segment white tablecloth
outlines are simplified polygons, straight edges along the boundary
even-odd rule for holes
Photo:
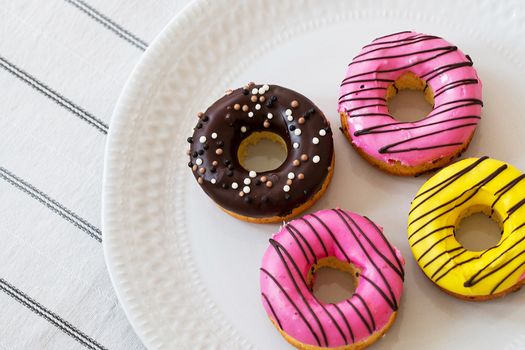
[[[139,349],[144,347],[132,330],[118,302],[107,273],[102,251],[101,212],[101,193],[104,149],[113,108],[127,78],[148,44],[188,0],[3,0],[0,9],[0,88],[0,310],[0,349]]]

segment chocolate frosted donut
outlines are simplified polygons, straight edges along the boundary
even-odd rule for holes
[[[230,90],[203,113],[198,113],[199,120],[194,130],[193,136],[188,138],[190,146],[189,154],[190,160],[188,164],[201,187],[220,207],[233,216],[246,221],[265,223],[285,220],[298,214],[312,205],[322,195],[332,176],[334,157],[332,133],[329,123],[322,112],[308,99],[295,91],[275,85],[256,85],[251,83],[246,86],[232,91]],[[244,150],[238,148],[261,138],[267,138],[281,142],[287,151],[286,161],[276,169],[259,173],[243,167],[239,159]]]

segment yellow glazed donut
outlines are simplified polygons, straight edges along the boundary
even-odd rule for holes
[[[486,300],[501,296],[519,288],[525,280],[525,175],[515,167],[498,160],[483,157],[465,159],[445,168],[427,181],[421,188],[412,203],[408,223],[408,240],[415,258],[426,276],[446,292],[460,298],[471,300]],[[494,247],[481,251],[468,251],[455,239],[455,231],[461,219],[475,212],[483,212],[499,223],[502,233],[501,240]]]

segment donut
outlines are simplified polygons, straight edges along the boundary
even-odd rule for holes
[[[272,323],[289,343],[299,349],[331,349],[346,350],[361,349],[381,338],[395,320],[403,289],[404,273],[404,260],[400,252],[389,243],[383,233],[382,229],[368,218],[340,209],[332,209],[319,211],[290,222],[270,239],[270,244],[264,255],[260,272],[260,285],[263,306]],[[357,286],[353,295],[348,299],[335,303],[323,303],[312,292],[315,274],[320,267],[330,267],[350,273],[356,281]]]
[[[427,277],[440,288],[451,295],[468,300],[487,300],[502,296],[521,287],[525,280],[525,175],[514,167],[504,162],[486,157],[461,160],[443,169],[431,178],[422,186],[412,203],[409,216],[408,229],[408,239],[415,259]],[[466,250],[455,238],[455,232],[462,218],[480,211],[499,223],[502,233],[501,239],[494,247],[480,251]]]
[[[483,104],[482,99],[482,85],[470,57],[444,39],[434,36],[408,31],[404,31],[375,39],[371,44],[365,46],[349,65],[344,79],[341,84],[338,108],[342,125],[342,131],[360,155],[371,164],[391,174],[406,176],[412,176],[447,165],[467,148],[478,124]],[[401,89],[419,90],[424,92],[426,100],[434,107],[427,117],[413,122],[398,121],[389,113],[388,102]]]
[[[332,133],[329,123],[322,112],[306,97],[292,90],[276,85],[257,85],[251,83],[241,88],[227,91],[225,95],[215,102],[203,113],[198,113],[198,121],[191,136],[187,140],[190,146],[188,151],[189,161],[188,165],[197,181],[207,195],[221,208],[230,215],[245,221],[257,223],[268,223],[286,220],[297,215],[315,203],[325,191],[333,174],[334,152]],[[242,164],[248,146],[262,139],[268,139],[278,142],[286,149],[287,155],[285,161],[275,169],[258,173],[252,169],[246,169]]]

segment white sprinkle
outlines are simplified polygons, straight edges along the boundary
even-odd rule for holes
[[[256,95],[258,93],[258,89],[257,88],[253,88],[251,92],[252,92],[253,95]]]
[[[255,107],[256,110],[260,110],[261,109],[261,105],[260,104],[256,104]]]
[[[260,89],[259,87],[258,93],[261,95],[265,93],[267,91],[263,88],[265,87],[261,87]]]
[[[273,118],[273,114],[272,113],[268,113],[267,116],[268,119],[272,119]]]
[[[244,184],[247,185],[251,184],[251,179],[249,178],[245,178],[244,180]]]
[[[243,192],[247,194],[250,193],[251,190],[249,186],[244,186],[243,188]]]
[[[288,116],[292,115],[292,113],[291,109],[287,109],[285,112],[286,115]]]
[[[287,177],[289,177],[287,178],[293,180],[295,178],[295,174],[293,172],[289,172]]]
[[[300,133],[302,133],[300,129],[295,129],[294,132],[295,135],[298,136],[302,134]]]
[[[264,84],[262,88],[266,91],[268,91],[270,87],[268,86],[270,85],[265,84],[265,86]]]
[[[247,130],[248,129],[244,126],[242,126],[240,130],[241,130],[242,133],[245,133]]]
[[[234,189],[234,190],[238,188],[238,183],[234,182],[231,184],[232,189]]]
[[[254,178],[258,175],[257,174],[256,172],[252,170],[252,171],[249,172],[249,176],[252,178]]]
[[[205,143],[207,139],[205,136],[201,136],[199,139],[200,144],[201,143]]]
[[[320,159],[320,156],[316,155],[315,155],[312,160],[313,160],[314,163],[319,163]]]
[[[319,132],[320,137],[321,136],[325,136],[326,134],[326,130],[324,129],[320,129]]]
[[[288,117],[287,115],[287,120],[291,122],[292,120],[293,122],[293,116],[289,115]]]
[[[217,132],[216,134],[215,132],[211,134],[211,138],[214,139],[216,139],[218,137]]]
[[[254,113],[250,111],[248,114],[248,117],[252,118],[254,115]]]
[[[319,139],[317,137],[313,137],[313,138],[312,140],[313,144],[318,144],[319,143]]]
[[[213,184],[217,183],[216,182],[216,179],[214,178],[213,178],[209,181]]]
[[[293,142],[293,147],[294,149],[298,149],[299,147],[299,143],[295,142],[294,144]]]
[[[201,158],[197,158],[195,162],[196,162],[196,164],[200,166],[201,164],[202,166],[203,160]]]
[[[290,190],[290,186],[289,185],[285,185],[283,188],[284,192],[289,192]]]

